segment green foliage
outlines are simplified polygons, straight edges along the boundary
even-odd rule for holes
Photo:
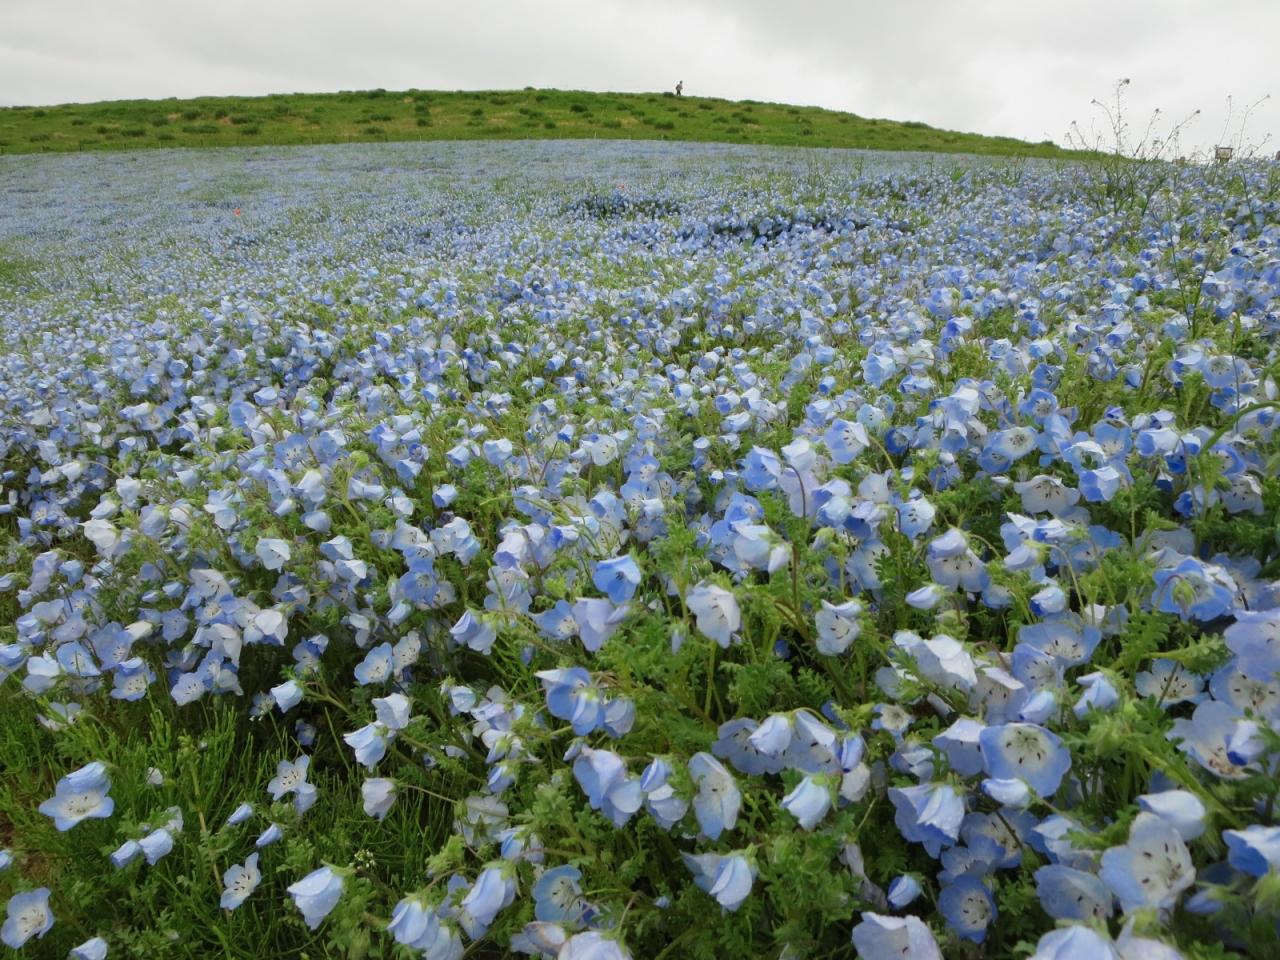
[[[1033,144],[1009,138],[937,130],[919,122],[876,121],[824,109],[692,97],[664,98],[639,94],[525,90],[517,91],[423,91],[276,95],[265,97],[203,97],[190,100],[130,101],[59,105],[41,109],[0,108],[0,153],[142,148],[163,146],[206,147],[223,145],[325,143],[369,136],[395,140],[555,137],[645,137],[656,131],[666,139],[1026,156],[1067,157],[1070,153],[1050,143]],[[103,140],[87,140],[78,129],[92,123]],[[646,115],[645,105],[660,112]]]

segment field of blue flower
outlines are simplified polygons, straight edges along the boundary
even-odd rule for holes
[[[658,958],[1206,958],[1280,953],[1280,539],[1280,167],[985,162],[667,143],[403,144],[0,159],[0,890],[6,947],[37,957]]]

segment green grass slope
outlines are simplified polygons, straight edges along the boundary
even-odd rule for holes
[[[625,138],[1055,157],[1070,155],[1049,141],[1033,144],[1014,139],[940,130],[921,123],[874,119],[815,107],[661,94],[600,93],[527,89],[519,91],[375,91],[212,98],[119,101],[40,107],[0,107],[0,153],[8,153],[245,145],[473,139]]]

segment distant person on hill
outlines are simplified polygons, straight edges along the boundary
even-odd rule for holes
[[[682,96],[683,86],[683,81],[681,80],[677,82],[675,89],[675,94],[677,97]]]

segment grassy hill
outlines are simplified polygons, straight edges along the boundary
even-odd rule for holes
[[[470,139],[633,138],[1055,157],[1070,155],[1049,141],[1033,144],[1010,138],[940,130],[922,123],[874,119],[820,108],[664,94],[597,93],[526,88],[519,91],[372,91],[242,97],[120,101],[52,106],[0,108],[0,153],[246,145]]]

